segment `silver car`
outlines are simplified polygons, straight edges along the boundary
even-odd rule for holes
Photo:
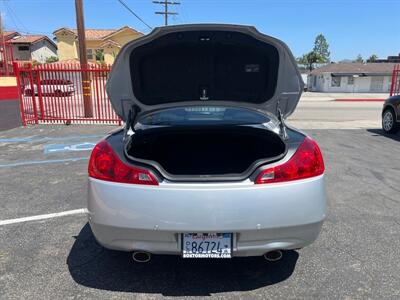
[[[270,260],[280,259],[283,250],[302,248],[312,243],[318,236],[326,214],[326,197],[324,179],[324,163],[318,144],[303,133],[285,124],[285,119],[295,110],[303,89],[303,82],[290,49],[281,41],[262,34],[252,27],[245,26],[200,24],[163,27],[155,29],[148,35],[127,44],[120,51],[107,83],[107,91],[115,111],[125,121],[125,128],[110,135],[96,145],[91,155],[89,170],[88,217],[94,235],[99,243],[107,248],[133,252],[133,259],[143,262],[150,260],[151,254],[165,254],[180,255],[185,258],[227,258],[239,256],[264,256]]]

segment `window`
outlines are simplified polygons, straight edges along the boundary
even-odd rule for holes
[[[352,76],[348,76],[347,79],[347,84],[349,85],[353,85],[354,83],[354,77]]]
[[[331,87],[340,87],[341,81],[341,77],[332,77],[331,80]]]
[[[86,51],[87,59],[92,60],[93,58],[93,49],[87,49]]]
[[[29,46],[18,46],[18,50],[21,51],[29,51]]]
[[[315,87],[317,84],[317,76],[314,76],[313,79],[313,86]]]
[[[139,121],[142,125],[182,125],[205,124],[221,124],[225,125],[238,124],[256,124],[267,123],[271,121],[266,115],[254,111],[241,108],[237,108],[218,106],[188,106],[186,107],[172,108],[146,115],[142,117]]]
[[[374,76],[372,77],[371,78],[370,87],[370,91],[373,92],[383,92],[383,76]]]

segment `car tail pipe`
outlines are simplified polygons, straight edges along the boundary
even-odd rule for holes
[[[267,252],[264,254],[264,258],[268,261],[272,262],[279,261],[282,257],[283,255],[281,250],[274,250]]]
[[[146,263],[150,261],[151,259],[151,253],[143,251],[136,251],[132,253],[132,259],[136,262],[142,263]]]

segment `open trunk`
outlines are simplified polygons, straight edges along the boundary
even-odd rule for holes
[[[127,146],[127,154],[131,159],[151,165],[160,171],[166,177],[219,177],[228,177],[240,179],[251,174],[258,166],[282,158],[286,152],[286,145],[277,134],[265,129],[248,126],[240,126],[231,125],[227,126],[200,126],[190,127],[186,126],[162,127],[137,131]]]
[[[180,105],[230,105],[253,109],[285,118],[293,112],[300,98],[304,85],[295,60],[289,49],[282,41],[262,34],[253,27],[245,26],[217,24],[190,24],[192,25],[168,26],[154,29],[150,34],[129,43],[121,49],[111,71],[107,84],[107,91],[115,112],[125,121],[129,121],[133,110],[135,116],[144,115],[151,111],[170,108]]]

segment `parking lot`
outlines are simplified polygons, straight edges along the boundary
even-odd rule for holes
[[[346,104],[321,104],[304,102],[292,119],[292,124],[302,128],[320,143],[325,159],[329,211],[320,238],[312,245],[302,250],[286,252],[281,261],[273,263],[260,258],[235,258],[231,260],[184,260],[179,257],[155,256],[149,264],[133,263],[129,254],[103,249],[95,242],[84,213],[86,202],[87,159],[92,145],[116,126],[42,125],[0,132],[0,292],[1,299],[47,299],[76,298],[102,299],[119,298],[155,299],[163,296],[180,297],[213,296],[217,298],[280,299],[316,298],[321,299],[400,299],[400,185],[400,135],[385,136],[378,127],[381,104],[362,104],[364,111],[355,106],[354,113],[360,117],[336,119],[320,116],[322,111],[328,116],[333,114],[332,106],[340,112]],[[375,116],[374,120],[368,121],[370,114]]]

